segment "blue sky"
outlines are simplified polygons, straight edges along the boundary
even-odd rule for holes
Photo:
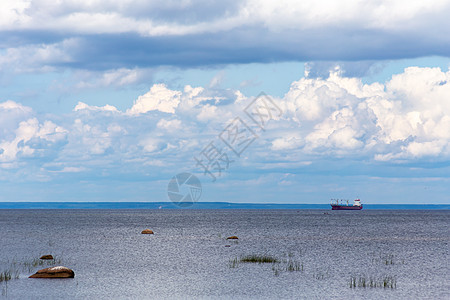
[[[330,198],[360,198],[366,203],[450,203],[450,20],[450,2],[446,1],[231,1],[181,1],[95,0],[83,1],[9,0],[0,2],[0,201],[168,201],[167,184],[174,175],[183,172],[194,173],[204,185],[201,201],[280,203],[327,203]],[[222,139],[238,118],[252,130],[256,139],[237,156]],[[220,152],[222,172],[214,171],[215,181],[196,162],[213,144]],[[244,112],[251,103],[275,105],[262,128]],[[262,91],[269,97],[257,98]]]

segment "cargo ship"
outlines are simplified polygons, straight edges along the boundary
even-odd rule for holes
[[[332,210],[360,210],[364,207],[363,206],[361,203],[360,199],[355,199],[353,205],[350,205],[348,200],[331,199],[331,204]]]

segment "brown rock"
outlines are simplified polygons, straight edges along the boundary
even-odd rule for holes
[[[40,259],[45,260],[50,260],[54,259],[52,255],[44,255],[40,257]]]
[[[30,276],[28,277],[30,278],[74,278],[74,271],[66,267],[60,266],[57,266],[53,267],[42,269],[38,271],[34,274]]]
[[[231,236],[226,239],[233,239],[237,240],[239,238],[236,236]]]
[[[146,229],[142,231],[141,234],[154,234],[154,232],[153,231],[149,229]]]

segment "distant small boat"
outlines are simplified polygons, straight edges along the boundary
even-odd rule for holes
[[[331,199],[331,204],[332,210],[360,210],[364,207],[363,206],[361,203],[360,199],[355,199],[353,205],[350,205],[348,200]]]

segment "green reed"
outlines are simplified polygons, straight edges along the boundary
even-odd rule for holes
[[[254,255],[250,255],[244,256],[240,258],[240,262],[245,263],[260,263],[258,264],[265,263],[276,263],[280,261],[276,258],[272,256],[268,255],[264,255],[252,254]]]
[[[358,276],[360,277],[353,276],[350,280],[350,288],[389,288],[393,289],[396,288],[396,278],[393,276],[385,276],[378,278],[372,276],[368,277],[364,276]]]
[[[303,264],[293,259],[293,255],[294,254],[290,253],[287,255],[288,259],[280,259],[274,256],[263,254],[253,254],[234,258],[229,261],[229,268],[238,268],[241,263],[266,264],[272,264],[272,270],[275,276],[279,276],[281,272],[297,272],[305,270]]]
[[[12,280],[10,279],[18,279],[19,277],[19,270],[15,269],[7,269],[9,270],[5,270],[1,272],[0,273],[0,282]]]

